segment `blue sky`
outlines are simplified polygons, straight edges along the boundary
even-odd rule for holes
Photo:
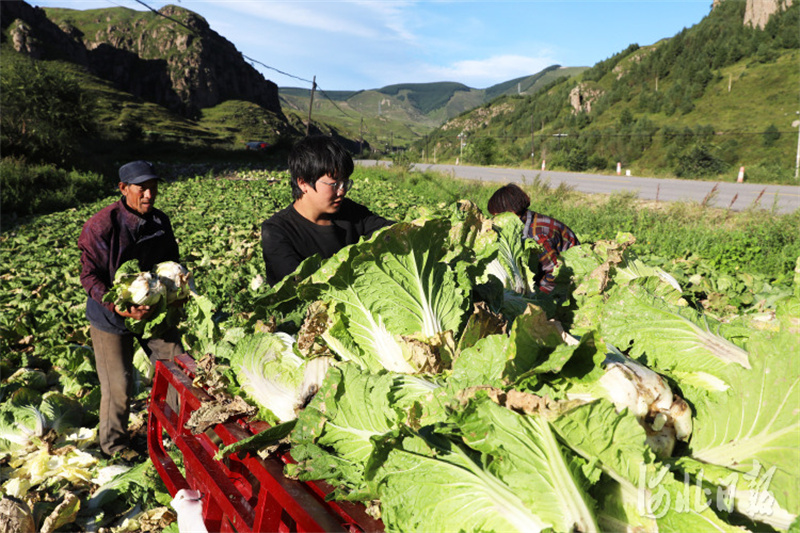
[[[635,0],[623,1],[577,0],[457,1],[219,0],[174,0],[170,2],[142,0],[155,9],[173,3],[202,15],[215,31],[230,41],[245,55],[273,68],[253,65],[280,87],[311,87],[310,81],[315,75],[318,86],[327,91],[373,89],[392,84],[456,81],[478,89],[523,76],[534,74],[551,65],[590,66],[626,48],[630,44],[649,45],[694,25],[710,12],[711,0]],[[139,10],[146,9],[134,0],[27,0],[34,6],[92,9],[122,6]]]

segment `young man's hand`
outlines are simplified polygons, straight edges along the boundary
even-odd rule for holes
[[[116,313],[121,316],[127,318],[132,318],[136,320],[141,320],[148,317],[155,309],[154,307],[143,305],[145,306],[133,306],[126,310],[115,306]]]

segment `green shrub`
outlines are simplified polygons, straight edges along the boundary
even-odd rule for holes
[[[589,168],[588,157],[584,149],[576,148],[569,152],[566,158],[566,164],[569,171],[583,171]]]
[[[51,164],[28,164],[24,159],[4,158],[0,162],[0,204],[4,217],[24,216],[54,212],[100,199],[113,193],[113,183],[98,174],[90,172],[68,171],[57,168]]]
[[[588,162],[588,167],[593,168],[599,170],[605,170],[610,167],[609,160],[605,157],[598,154],[594,154],[589,157]]]
[[[568,155],[565,151],[561,150],[554,150],[556,151],[549,152],[546,156],[546,164],[547,170],[555,169],[560,168],[568,168]]]
[[[727,170],[729,166],[725,161],[718,157],[712,152],[713,146],[701,142],[694,145],[683,153],[678,159],[674,172],[679,177],[692,178],[720,174]]]
[[[73,159],[80,148],[81,141],[92,135],[96,128],[92,112],[94,103],[92,98],[72,76],[47,62],[35,61],[16,55],[4,55],[0,85],[0,107],[2,111],[0,118],[0,137],[2,141],[4,155],[21,156],[32,160],[64,164]]]
[[[781,138],[781,134],[775,124],[770,124],[765,130],[762,135],[762,140],[763,146],[768,147],[772,146]]]
[[[479,165],[493,165],[497,156],[496,141],[493,137],[481,137],[474,142],[470,147],[469,158],[470,162]]]
[[[747,166],[745,170],[745,182],[752,183],[774,184],[779,183],[797,185],[797,180],[795,177],[795,169],[788,165],[782,164],[777,159],[770,159],[751,166]]]

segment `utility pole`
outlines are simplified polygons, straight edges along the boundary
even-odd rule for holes
[[[797,120],[792,123],[793,126],[798,127],[798,143],[796,159],[795,177],[797,180],[800,175],[800,120]],[[796,114],[800,115],[800,111],[797,111]]]
[[[310,99],[307,128],[306,136],[309,136],[310,134],[311,118],[313,105],[314,97],[316,86],[316,76],[314,76],[312,82],[312,87]]]
[[[363,117],[361,117],[360,124],[360,129],[359,148],[359,157],[363,152]]]
[[[534,117],[532,113],[531,120],[531,158],[532,168],[534,165],[535,156],[534,147],[534,132],[535,128],[534,123]]]

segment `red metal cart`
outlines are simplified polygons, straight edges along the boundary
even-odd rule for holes
[[[148,448],[150,458],[173,497],[181,489],[195,489],[203,494],[203,516],[207,529],[212,532],[294,532],[333,531],[362,532],[383,531],[383,523],[366,514],[364,505],[348,502],[325,502],[324,497],[333,490],[325,482],[301,482],[286,478],[283,473],[284,464],[293,460],[288,453],[266,459],[247,453],[233,454],[221,461],[213,459],[219,448],[254,434],[268,427],[265,423],[242,418],[217,425],[203,433],[194,435],[184,427],[193,411],[212,399],[206,391],[192,384],[196,369],[195,361],[184,353],[171,362],[157,361],[148,416]],[[164,442],[168,436],[183,456],[184,475],[165,449]],[[170,385],[176,389],[180,398],[180,412],[176,413],[167,404],[166,397]]]

